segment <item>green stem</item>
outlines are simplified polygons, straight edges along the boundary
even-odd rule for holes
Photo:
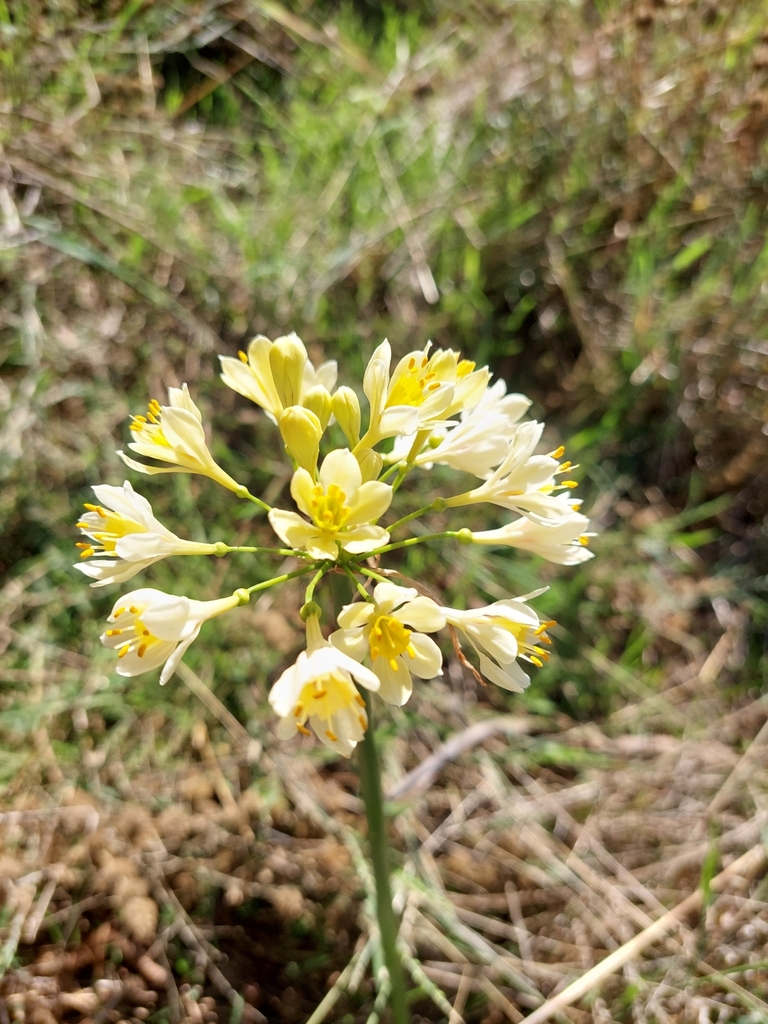
[[[346,564],[342,564],[342,568],[353,586],[359,593],[365,601],[372,602],[373,600],[372,596],[358,580],[352,570]]]
[[[244,488],[244,492],[241,496],[253,502],[263,510],[268,512],[271,511],[272,506],[252,494]]]
[[[421,508],[403,517],[385,528],[389,533],[410,521],[432,511],[436,511],[443,508],[443,499],[437,499],[429,505]]]
[[[278,584],[305,574],[315,568],[314,564],[281,575],[248,588],[244,588],[249,595],[256,592],[267,589]]]
[[[389,582],[387,578],[376,572],[366,567],[360,566],[358,568],[360,573],[369,577],[379,582]]]
[[[304,602],[305,606],[313,601],[314,590],[317,584],[329,569],[330,563],[325,561],[320,567],[315,575],[306,588]],[[313,566],[309,568],[315,568]]]
[[[369,723],[359,748],[361,788],[368,824],[368,837],[376,887],[376,906],[382,949],[390,980],[390,1006],[394,1024],[409,1024],[410,1018],[406,1000],[405,978],[397,945],[398,923],[392,904],[390,881],[389,850],[387,836],[377,750],[371,712],[371,699],[368,692],[364,691]]]
[[[235,553],[263,553],[280,555],[285,557],[308,558],[312,557],[305,553],[292,549],[252,546],[231,546],[222,544],[222,554]]]
[[[389,477],[395,473],[400,472],[404,468],[402,462],[396,462],[389,467],[379,478],[379,482],[385,482]]]
[[[366,553],[366,557],[378,555],[403,548],[411,547],[430,540],[445,538],[455,538],[459,536],[460,531],[442,531],[413,537],[378,548]]]

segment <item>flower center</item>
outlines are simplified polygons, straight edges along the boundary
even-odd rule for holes
[[[406,652],[412,659],[415,655],[415,651],[409,640],[411,633],[401,622],[392,616],[380,615],[374,619],[369,636],[370,655],[373,662],[380,656],[387,660],[394,672],[397,668],[396,658]]]
[[[101,521],[98,525],[100,529],[95,528],[95,524],[82,520],[77,523],[77,527],[90,536],[96,543],[79,542],[76,546],[82,548],[81,558],[86,558],[98,553],[111,553],[115,551],[117,541],[126,535],[131,534],[148,532],[144,526],[117,513],[108,512],[98,505],[87,503],[84,506],[88,511],[97,514]]]
[[[347,495],[335,484],[330,484],[326,490],[318,483],[313,487],[311,500],[312,514],[316,526],[329,533],[336,533],[345,525],[351,514],[351,507],[346,504]]]
[[[130,652],[134,650],[139,658],[143,657],[149,648],[163,641],[151,634],[142,621],[141,616],[147,606],[141,607],[132,604],[128,609],[120,608],[115,611],[114,616],[116,623],[122,619],[124,624],[108,629],[105,634],[109,637],[121,637],[122,641],[117,648],[119,658],[123,658]],[[123,618],[128,612],[128,618]]]
[[[385,408],[402,405],[416,407],[421,406],[430,392],[440,388],[440,382],[434,379],[436,374],[429,370],[429,360],[425,355],[419,364],[414,356],[391,387]]]
[[[548,646],[552,644],[551,638],[547,635],[546,630],[556,624],[555,620],[543,621],[535,630],[525,624],[511,622],[504,618],[499,617],[493,619],[494,624],[504,628],[515,637],[520,653],[537,666],[542,668],[542,663],[549,660],[549,652],[540,645],[544,644]]]
[[[350,677],[342,672],[325,674],[304,685],[294,708],[297,729],[301,732],[306,733],[305,723],[308,718],[317,718],[324,725],[326,734],[333,742],[338,739],[332,727],[333,716],[346,709],[352,708],[357,714],[363,729],[367,728],[367,718],[364,710],[365,704]]]
[[[170,448],[170,444],[163,433],[161,422],[162,415],[160,403],[153,399],[148,404],[146,415],[133,415],[129,428],[135,435],[139,435],[139,439],[146,443],[150,443]]]

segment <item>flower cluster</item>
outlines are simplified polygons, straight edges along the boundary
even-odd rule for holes
[[[100,485],[77,525],[82,533],[80,568],[97,587],[124,582],[162,558],[181,555],[223,555],[239,551],[263,551],[293,558],[296,568],[218,600],[197,601],[142,587],[117,600],[101,642],[117,653],[119,674],[130,676],[163,666],[160,683],[167,682],[204,622],[247,602],[252,593],[305,574],[311,576],[302,610],[307,647],[273,685],[268,700],[279,718],[278,735],[313,734],[338,753],[349,756],[368,728],[367,694],[374,693],[396,707],[407,702],[416,679],[427,680],[441,674],[442,654],[432,635],[448,629],[463,662],[478,676],[511,691],[521,691],[530,681],[520,663],[541,666],[548,657],[550,621],[542,621],[528,602],[543,591],[464,610],[442,607],[415,582],[396,583],[379,561],[388,552],[432,540],[522,549],[566,566],[590,559],[588,523],[573,495],[572,463],[562,460],[564,448],[537,455],[544,425],[524,418],[531,403],[452,350],[426,348],[408,353],[392,369],[390,344],[385,341],[373,352],[361,383],[368,410],[365,424],[359,396],[350,386],[337,387],[337,364],[312,365],[302,341],[293,334],[273,341],[259,335],[238,358],[221,357],[223,383],[259,406],[276,426],[294,469],[289,490],[296,508],[271,507],[218,465],[208,448],[201,414],[185,386],[170,389],[168,406],[152,399],[145,414],[132,417],[130,450],[149,462],[118,453],[129,467],[143,474],[188,473],[203,475],[263,509],[283,548],[230,547],[222,541],[203,543],[179,538],[156,519],[149,503],[126,482],[120,487]],[[441,465],[473,478],[468,488],[386,522],[393,499],[407,475]],[[465,527],[403,536],[404,528],[421,515],[485,503],[507,509],[515,517],[499,528],[473,532]],[[321,609],[314,596],[319,583],[331,572],[347,575],[355,599],[337,612],[335,629],[325,638],[321,629]],[[334,436],[347,442],[342,448],[328,443]]]

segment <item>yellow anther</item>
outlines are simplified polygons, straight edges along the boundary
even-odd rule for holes
[[[556,459],[560,459],[565,452],[565,446],[561,445],[556,449],[553,452],[549,453],[549,457]]]
[[[132,614],[136,615],[140,614],[139,609],[134,605],[129,606],[129,610]]]
[[[407,648],[406,647],[406,652],[412,660],[414,658],[416,653],[415,650],[412,644],[409,644]]]
[[[85,548],[89,548],[91,545],[87,542],[82,541],[78,542],[75,542],[75,546],[82,549]]]
[[[366,717],[362,714],[358,715],[358,720],[364,732],[367,728],[367,721]]]
[[[130,649],[130,644],[127,643],[121,647],[118,653],[118,658],[122,658],[127,655]]]
[[[325,734],[330,741],[334,742],[338,742],[338,737],[330,730],[326,730]]]
[[[380,655],[380,649],[375,646],[371,646],[370,651],[372,660],[376,660]]]
[[[109,629],[105,632],[107,636],[113,636],[120,635],[125,631],[122,629]]]
[[[148,418],[151,423],[156,425],[159,423],[159,419],[151,412],[148,413]]]
[[[539,637],[539,642],[544,643],[548,645],[552,645],[553,641],[545,634],[541,634]]]
[[[321,689],[317,689],[313,694],[314,699],[321,699],[327,696],[327,690]]]
[[[396,659],[392,657],[389,661],[389,665],[392,671],[396,672],[398,668],[398,664]]]
[[[413,370],[416,366],[416,359],[412,356],[409,361],[408,366],[408,370]],[[422,366],[426,364],[426,360],[422,362]]]
[[[296,727],[298,731],[302,734],[306,736],[310,736],[311,734],[310,730],[300,723],[296,721]]]
[[[521,490],[511,490],[507,492],[508,496],[520,496],[524,494],[525,492]]]
[[[81,559],[89,557],[95,554],[95,549],[91,546],[87,546],[82,550],[80,555]]]
[[[578,539],[579,544],[584,546],[588,546],[589,542],[589,537],[586,535],[580,535]]]
[[[146,419],[145,415],[137,414],[133,416],[134,420],[138,421],[140,423],[146,423]]]
[[[245,352],[239,350],[237,354],[239,359],[242,363],[247,364],[248,362],[248,358]]]
[[[303,702],[299,701],[295,704],[294,712],[294,716],[298,718],[301,716],[304,707]]]
[[[115,619],[119,618],[125,611],[125,608],[121,606],[121,607],[117,609],[113,612],[114,618]]]
[[[566,480],[561,482],[560,486],[571,489],[578,487],[578,482],[573,480]]]
[[[80,521],[76,523],[76,528],[78,528],[84,530],[88,528],[89,528],[89,524],[83,521]]]
[[[530,656],[529,660],[539,668],[543,667],[543,665],[542,661],[538,658],[534,656]]]
[[[355,700],[361,707],[365,707],[365,702],[362,696],[358,693],[355,696]]]
[[[89,511],[96,512],[100,517],[105,519],[107,518],[107,514],[103,508],[99,505],[88,503],[84,503],[84,507]]]
[[[438,381],[433,383],[428,386],[427,390],[429,391],[433,391],[439,389],[441,385]]]
[[[539,626],[534,630],[534,634],[538,636],[542,633],[547,629],[553,627],[558,624],[556,620],[546,620],[548,621],[541,622]]]
[[[421,366],[423,368],[427,366],[429,361],[427,356],[422,357]],[[415,365],[415,360],[411,360],[412,364]]]
[[[137,654],[139,658],[143,657],[147,650],[147,643],[143,643],[138,647]]]

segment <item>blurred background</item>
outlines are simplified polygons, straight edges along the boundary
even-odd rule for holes
[[[399,565],[462,606],[550,585],[537,609],[558,622],[555,657],[520,698],[478,686],[450,659],[445,676],[384,722],[392,784],[472,722],[519,716],[517,739],[494,737],[441,774],[424,816],[435,828],[491,768],[513,796],[533,784],[585,796],[584,820],[638,818],[626,835],[604,825],[601,842],[629,870],[682,856],[689,838],[712,850],[710,879],[722,850],[711,837],[761,823],[765,796],[744,796],[740,760],[764,722],[768,568],[768,162],[768,34],[761,0],[545,0],[391,3],[62,1],[0,0],[0,796],[0,885],[0,960],[8,1005],[61,1019],[127,1020],[306,1019],[357,947],[359,886],[330,813],[358,821],[355,770],[323,750],[300,748],[316,803],[309,809],[285,779],[264,695],[303,642],[290,586],[204,629],[182,672],[161,692],[154,676],[119,680],[97,639],[117,593],[91,590],[72,568],[77,513],[95,483],[121,484],[128,415],[186,381],[210,428],[214,454],[234,476],[275,502],[290,480],[270,423],[218,380],[218,354],[235,354],[255,334],[299,333],[315,361],[338,359],[341,383],[354,385],[375,345],[388,336],[397,355],[427,342],[460,350],[530,397],[552,448],[565,443],[596,531],[594,561],[567,569],[509,553],[418,549]],[[271,543],[262,519],[201,478],[129,476],[170,528],[190,537]],[[471,913],[506,914],[489,896],[531,883],[517,861],[545,854],[497,843],[498,878],[480,879],[477,841],[461,833],[439,867],[449,891],[487,897]],[[266,560],[241,558],[161,563],[145,584],[209,599],[272,573]],[[766,974],[745,985],[675,981],[673,1002],[636,1019],[691,1019],[715,1005],[722,1020],[768,1020],[739,990],[768,997]],[[572,948],[612,948],[563,894],[535,908],[540,962],[576,962]],[[501,978],[495,995],[468,981],[458,1020],[516,1020],[537,998]],[[418,1009],[429,1020],[447,1019],[424,992],[459,961],[413,942],[428,970]],[[606,995],[604,1020],[624,1018],[651,991],[632,976]],[[756,935],[730,939],[709,929],[701,943],[738,950],[737,966],[760,947]],[[367,982],[340,1004],[351,1021],[368,1019]],[[606,804],[582,788],[610,778],[616,790]],[[545,998],[558,980],[532,973],[531,986]],[[519,953],[519,934],[488,933]],[[685,888],[656,870],[667,894]],[[762,786],[759,757],[747,773]]]

